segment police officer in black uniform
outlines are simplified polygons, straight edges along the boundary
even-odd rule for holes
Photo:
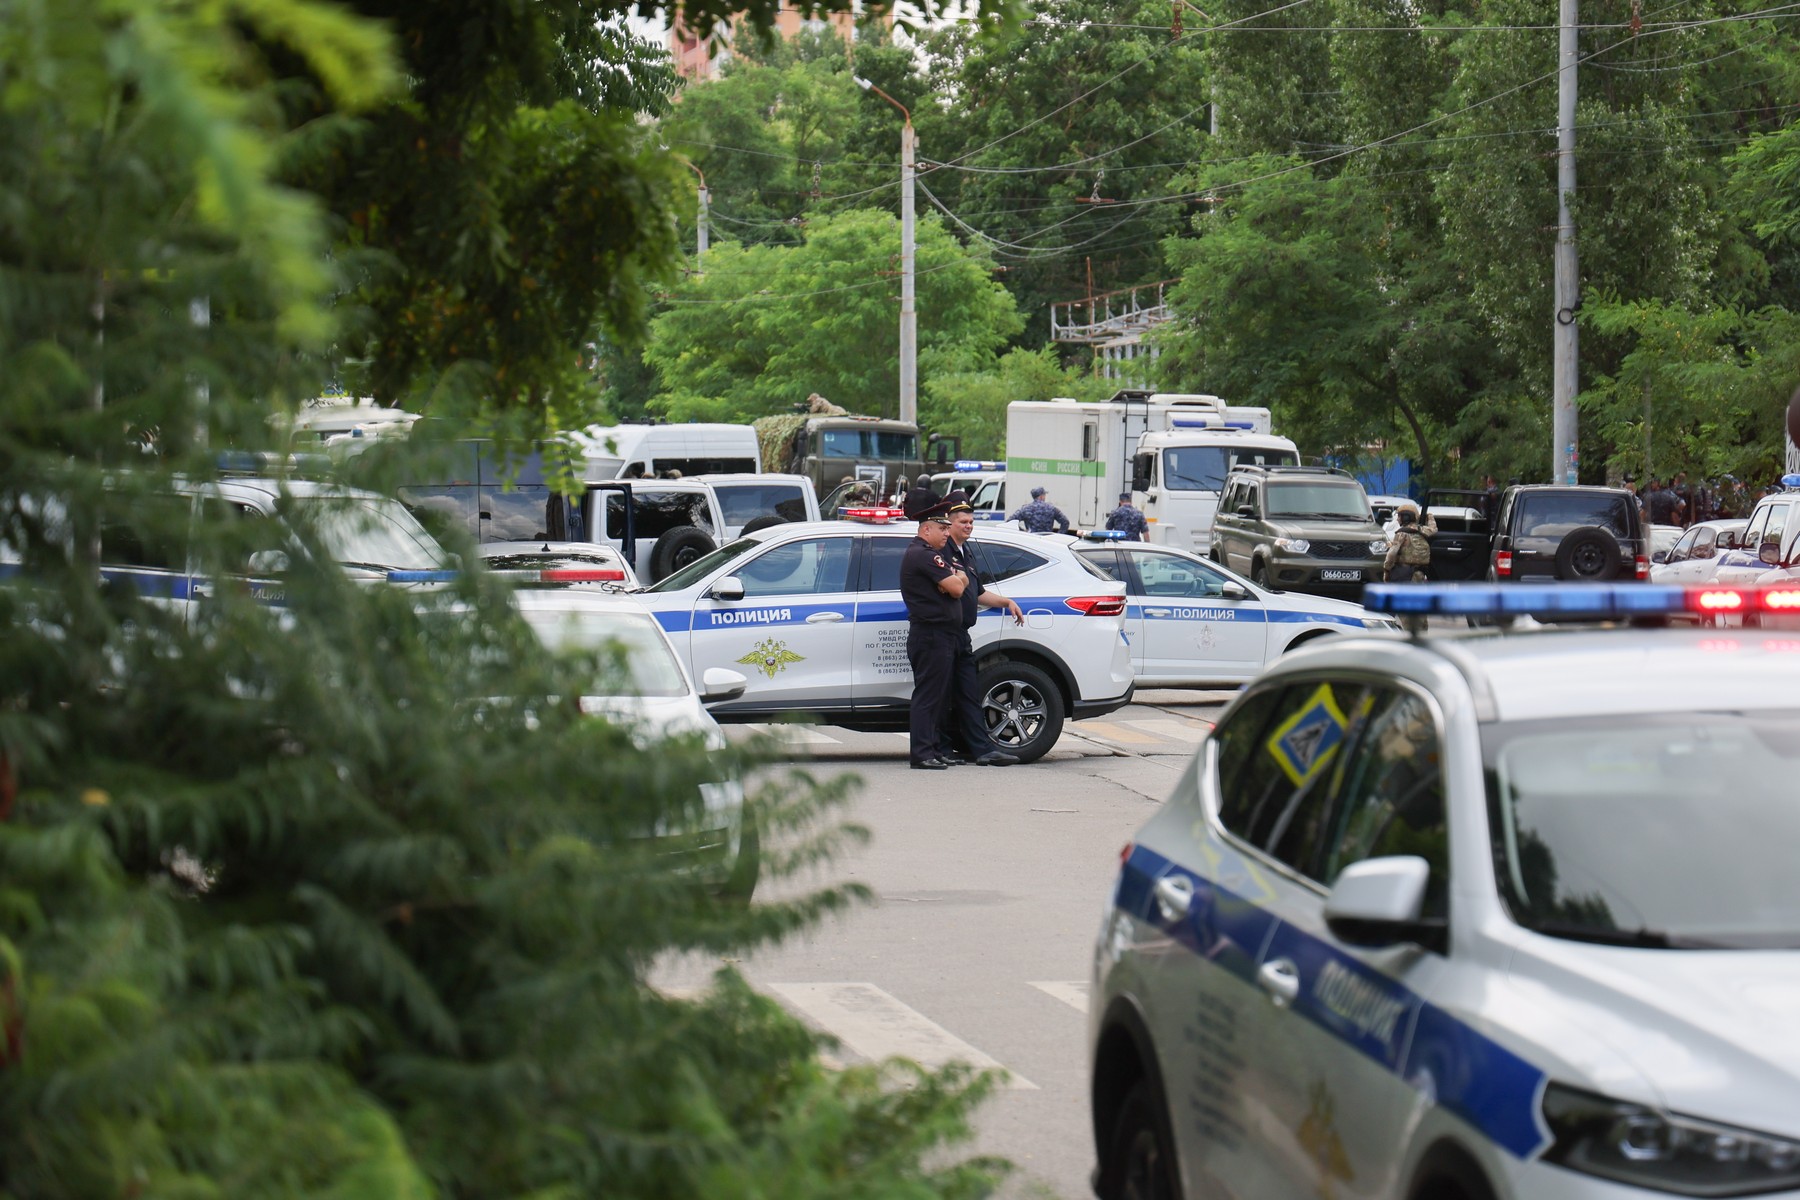
[[[919,520],[919,531],[902,556],[899,585],[909,618],[907,652],[914,679],[910,719],[910,757],[912,769],[942,770],[950,767],[938,738],[949,701],[957,646],[966,639],[962,624],[962,596],[970,580],[952,564],[945,550],[949,537],[949,503],[923,487],[907,494],[903,506],[909,518]]]
[[[1006,609],[1017,624],[1023,624],[1023,614],[1016,602],[985,586],[966,544],[975,524],[971,505],[965,492],[953,489],[945,498],[951,519],[951,536],[944,549],[952,564],[966,575],[970,582],[961,597],[963,634],[957,647],[948,709],[940,740],[944,758],[953,765],[970,761],[983,766],[1010,766],[1020,760],[994,743],[987,730],[971,636],[981,607]]]

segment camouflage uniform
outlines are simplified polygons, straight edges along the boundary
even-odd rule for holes
[[[1060,509],[1044,500],[1034,500],[1019,508],[1008,519],[1023,522],[1026,531],[1033,533],[1049,533],[1054,528],[1059,532],[1067,532],[1071,526],[1069,520]]]
[[[1148,530],[1148,522],[1142,512],[1129,504],[1121,504],[1107,515],[1104,526],[1109,530],[1126,532],[1128,540],[1147,540]]]

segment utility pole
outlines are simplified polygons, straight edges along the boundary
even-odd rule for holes
[[[704,256],[709,246],[709,206],[710,194],[702,171],[687,159],[682,159],[699,178],[697,224],[697,246],[695,264],[695,275],[704,274]]]
[[[1580,284],[1574,224],[1570,206],[1576,187],[1575,132],[1579,52],[1577,0],[1560,0],[1558,171],[1558,221],[1554,257],[1555,321],[1554,325],[1552,482],[1577,483],[1579,467],[1579,440],[1576,398],[1579,387],[1579,353],[1578,317]]]
[[[899,334],[899,420],[911,423],[917,422],[917,384],[916,371],[917,349],[915,290],[915,212],[914,201],[916,137],[909,110],[870,81],[859,76],[852,76],[857,85],[865,91],[872,91],[901,112],[904,118],[901,142],[902,186],[901,209],[902,231],[902,289]]]

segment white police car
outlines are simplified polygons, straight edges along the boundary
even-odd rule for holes
[[[694,676],[716,666],[745,670],[751,682],[742,698],[710,706],[721,721],[760,721],[782,714],[805,713],[822,722],[858,729],[904,729],[914,683],[906,654],[907,618],[898,588],[900,557],[917,530],[896,508],[843,509],[843,521],[777,525],[733,541],[635,596],[657,616]],[[1069,546],[1013,531],[983,528],[970,543],[984,578],[1022,606],[1026,624],[1016,627],[1000,609],[983,609],[972,634],[989,734],[1002,748],[1027,762],[1039,758],[1055,744],[1066,718],[1096,717],[1128,704],[1134,687],[1130,659],[1123,631],[1124,587],[1082,560]]]
[[[1562,1200],[1640,1196],[1800,1196],[1800,879],[1792,864],[1800,820],[1800,640],[1748,630],[1592,628],[1329,639],[1276,663],[1227,708],[1168,801],[1127,846],[1096,947],[1090,1009],[1091,1095],[1100,1197],[1351,1197],[1402,1200]],[[1703,590],[1631,584],[1371,586],[1366,603],[1415,620],[1431,615],[1650,617],[1707,606]],[[1786,611],[1800,604],[1800,588],[1741,593],[1737,604]]]
[[[952,471],[933,473],[927,481],[932,491],[941,496],[948,495],[951,490],[963,490],[967,496],[977,522],[1005,522],[1009,511],[1005,501],[1006,463],[996,460],[954,460]]]
[[[1757,581],[1775,569],[1791,566],[1800,555],[1800,474],[1790,474],[1781,479],[1783,490],[1760,498],[1752,511],[1740,544],[1720,555],[1713,577],[1714,582],[1726,585],[1742,585]]]
[[[1239,684],[1253,677],[1267,662],[1300,645],[1333,634],[1400,627],[1392,617],[1369,613],[1359,604],[1300,593],[1269,591],[1189,551],[1125,539],[1122,533],[1089,530],[1076,537],[1046,536],[1074,544],[1078,555],[1127,587],[1126,631],[1131,647],[1133,666],[1140,686],[1178,687]]]

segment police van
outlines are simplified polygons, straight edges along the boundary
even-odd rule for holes
[[[750,679],[743,697],[709,706],[720,721],[760,721],[795,712],[853,729],[902,729],[907,725],[913,681],[906,653],[907,617],[899,590],[900,558],[917,530],[896,508],[845,509],[839,521],[780,525],[746,534],[637,594],[638,600],[657,616],[695,679],[714,666],[743,671]],[[972,634],[989,734],[1000,747],[1027,762],[1040,758],[1054,745],[1066,720],[1103,715],[1129,703],[1133,690],[1132,661],[1123,631],[1124,587],[1080,559],[1068,546],[1007,529],[984,530],[968,543],[984,579],[1020,604],[1026,619],[1018,628],[998,609],[983,609]]]
[[[1224,711],[1165,804],[1125,845],[1094,947],[1088,1030],[1099,1197],[1356,1197],[1372,1200],[1625,1200],[1628,1196],[1800,1196],[1800,881],[1791,864],[1800,824],[1793,779],[1800,750],[1799,642],[1755,632],[1631,627],[1683,614],[1800,612],[1800,586],[1756,590],[1629,583],[1371,585],[1366,606],[1411,624],[1416,634],[1324,639],[1273,664]],[[1439,631],[1432,623],[1469,617],[1495,622],[1606,621],[1611,626]]]
[[[955,460],[952,470],[933,473],[928,480],[929,489],[941,497],[953,490],[962,490],[968,497],[977,522],[1004,522],[1008,514],[1005,486],[1006,482],[1006,463],[996,460]]]

